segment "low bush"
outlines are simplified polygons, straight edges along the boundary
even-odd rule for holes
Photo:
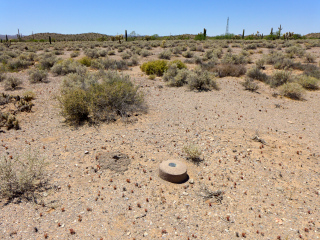
[[[305,64],[307,65],[303,65],[303,70],[305,75],[310,76],[316,78],[320,80],[320,68],[314,65],[310,64]]]
[[[187,52],[182,53],[182,56],[186,58],[192,58],[194,55],[194,53],[190,51],[185,51]]]
[[[78,51],[73,51],[70,55],[71,58],[74,58],[79,56],[80,54],[80,52]]]
[[[246,70],[245,66],[241,65],[231,64],[224,64],[217,66],[214,70],[218,75],[220,77],[224,77],[229,76],[238,77],[242,75],[246,74]]]
[[[200,90],[198,91],[205,90],[209,90],[213,89],[217,90],[219,89],[218,85],[215,80],[213,74],[207,71],[197,70],[194,72],[190,72],[186,80],[188,82],[188,86],[190,90]]]
[[[39,63],[39,68],[43,70],[48,70],[52,68],[50,67],[54,67],[53,66],[58,60],[56,56],[50,53],[47,53],[45,54],[40,58]]]
[[[232,64],[236,65],[243,64],[247,64],[249,60],[246,56],[241,54],[237,55],[229,53],[227,53],[227,55],[226,53],[221,61],[222,64]]]
[[[52,68],[51,70],[54,74],[59,75],[65,75],[69,73],[73,73],[77,72],[77,69],[80,68],[84,68],[84,66],[81,66],[79,62],[75,61],[72,59],[66,59],[68,60],[63,60],[56,63],[55,64]]]
[[[13,115],[9,113],[4,113],[0,112],[0,127],[6,127],[7,130],[14,129],[16,130],[20,129],[19,122],[14,115]],[[0,185],[0,189],[1,191],[1,187]]]
[[[14,90],[23,83],[22,82],[20,79],[19,79],[13,76],[11,76],[7,77],[3,82],[4,88],[6,90]]]
[[[39,157],[37,153],[33,155],[30,153],[21,159],[17,158],[8,158],[4,155],[0,160],[0,195],[5,198],[10,199],[23,196],[27,198],[32,198],[35,191],[42,187],[46,182],[45,171],[46,163],[44,159]]]
[[[86,67],[90,67],[91,65],[92,59],[86,56],[85,56],[78,60],[79,63],[86,66]]]
[[[165,59],[170,60],[172,53],[170,50],[167,50],[160,52],[158,57],[161,59]]]
[[[167,62],[164,60],[156,60],[152,61],[146,62],[141,65],[141,70],[147,74],[148,75],[152,75],[154,74],[158,76],[162,76],[167,69],[168,69]]]
[[[99,54],[97,49],[86,49],[84,52],[84,54],[88,57],[93,59],[95,58],[99,58],[100,55]]]
[[[76,74],[67,77],[63,83],[59,100],[62,114],[66,119],[68,121],[74,124],[78,124],[88,119],[91,119],[95,121],[107,121],[115,119],[117,116],[126,117],[133,113],[145,110],[144,98],[142,93],[138,91],[138,88],[130,81],[129,76],[121,76],[114,72],[109,72],[100,74],[100,82],[91,75],[86,74],[81,76]]]
[[[247,71],[246,75],[250,78],[258,80],[263,82],[267,82],[268,78],[268,76],[264,73],[257,67],[255,67]]]
[[[254,79],[253,79],[249,77],[248,76],[242,84],[245,88],[245,90],[251,91],[253,92],[257,90],[259,89],[257,88],[259,88],[257,83],[254,82]]]
[[[299,83],[304,89],[313,90],[318,90],[319,88],[319,82],[320,80],[310,76],[302,75],[298,77],[297,83]]]
[[[289,82],[291,79],[291,73],[287,71],[276,71],[269,80],[269,83],[271,87],[277,87]]]
[[[9,70],[14,70],[12,71],[19,70],[27,68],[33,64],[33,62],[31,61],[19,59],[12,59],[7,62],[7,66]]]
[[[30,83],[34,83],[43,82],[47,79],[48,74],[46,70],[34,69],[29,71],[29,79]]]
[[[289,82],[291,83],[286,83],[281,86],[278,88],[281,95],[282,95],[289,98],[297,100],[301,100],[303,99],[304,91],[303,87],[299,84],[294,82]]]
[[[4,81],[6,78],[6,74],[5,73],[0,71],[0,82]]]
[[[311,63],[315,63],[315,61],[316,57],[312,54],[311,53],[307,53],[305,57],[306,61],[306,62]]]
[[[168,85],[174,87],[180,87],[184,85],[188,84],[188,83],[187,79],[190,73],[190,71],[186,69],[178,69],[177,73],[175,77],[169,79]]]

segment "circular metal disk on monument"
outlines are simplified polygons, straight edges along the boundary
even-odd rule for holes
[[[168,160],[161,163],[159,169],[159,174],[160,178],[173,183],[180,183],[186,181],[188,177],[187,173],[187,169],[186,165],[182,162],[177,160]]]

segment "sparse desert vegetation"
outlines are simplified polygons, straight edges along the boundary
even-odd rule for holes
[[[320,40],[289,37],[271,40],[256,35],[232,36],[228,39],[210,38],[203,31],[195,37],[185,35],[168,37],[127,35],[128,39],[97,34],[87,35],[51,35],[51,45],[46,34],[34,35],[35,40],[27,42],[0,43],[0,210],[1,239],[17,238],[26,239],[50,238],[59,239],[75,238],[84,239],[194,239],[315,239],[319,234],[319,164],[320,152],[318,123],[320,116],[319,98],[320,64]],[[169,183],[158,177],[159,163],[171,159],[183,161],[188,167],[189,180],[180,184]]]

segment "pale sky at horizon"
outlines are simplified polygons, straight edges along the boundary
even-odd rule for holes
[[[23,35],[47,32],[53,33],[72,34],[93,32],[111,35],[123,34],[126,29],[129,33],[133,31],[141,35],[151,35],[156,34],[160,35],[197,34],[206,28],[208,37],[223,34],[226,30],[227,19],[229,16],[229,33],[240,34],[244,28],[246,35],[258,32],[268,35],[272,26],[275,33],[281,24],[284,32],[295,32],[303,35],[314,32],[320,32],[320,0],[306,0],[302,1],[294,0],[276,0],[263,1],[251,0],[199,1],[190,0],[182,1],[152,1],[142,0],[130,1],[126,0],[120,1],[104,1],[94,0],[90,1],[78,0],[58,0],[54,1],[24,0],[7,1],[0,0],[1,20],[0,34],[16,35],[18,28]]]

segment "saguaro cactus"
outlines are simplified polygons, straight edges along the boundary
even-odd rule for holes
[[[49,41],[51,45],[51,36],[49,36]]]
[[[273,28],[271,28],[270,36],[271,35],[273,35]]]
[[[278,29],[279,31],[278,38],[280,38],[281,34],[281,29],[282,31],[281,23],[280,26]]]
[[[8,36],[6,34],[6,42],[8,42]]]
[[[203,35],[204,35],[204,39],[206,39],[206,30],[207,32],[206,28],[204,28]]]
[[[127,41],[127,30],[125,30],[125,41]]]
[[[243,28],[242,39],[244,39],[245,32],[245,28],[244,30]]]

